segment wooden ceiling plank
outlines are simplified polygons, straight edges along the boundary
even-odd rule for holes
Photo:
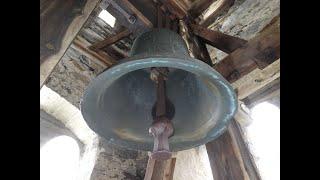
[[[233,83],[232,84],[233,88],[237,90],[237,93],[238,99],[243,99],[249,96],[272,82],[276,79],[280,77],[280,59],[279,59],[274,62],[262,70],[258,69],[258,68],[246,75],[241,78]]]
[[[222,33],[218,31],[211,30],[200,25],[192,24],[191,23],[191,27],[192,29],[194,34],[195,34],[204,40],[205,42],[206,43],[224,52],[228,53],[228,54],[241,47],[245,44],[247,43],[247,41],[237,37],[232,36]]]
[[[255,68],[263,69],[276,60],[280,58],[280,19],[269,25],[254,38],[250,40],[242,47],[234,51],[214,66],[214,68],[230,82],[232,83],[254,70]]]
[[[208,14],[209,14],[205,19],[201,20],[199,24],[205,27],[209,27],[216,19],[219,16],[224,12],[228,10],[234,3],[235,0],[218,0],[218,1],[215,7],[211,9],[208,10]]]
[[[89,16],[94,9],[98,4],[101,0],[92,0],[80,1],[72,0],[67,3],[63,0],[56,0],[52,1],[46,0],[41,0],[40,3],[40,89],[55,67],[63,56],[75,37],[82,27],[87,20]]]
[[[189,9],[189,14],[194,18],[196,18],[204,12],[202,11],[205,11],[210,5],[216,1],[218,0],[197,0],[199,1],[195,1],[192,5],[190,11]]]
[[[151,28],[153,27],[153,25],[149,20],[149,19],[144,16],[137,8],[127,0],[121,0],[122,4],[124,4],[137,18],[141,20],[146,27]],[[118,1],[117,2],[118,4]]]
[[[132,33],[127,29],[126,29],[122,31],[117,34],[110,36],[112,37],[107,37],[107,38],[101,41],[94,43],[92,46],[88,47],[92,50],[96,50],[103,49],[103,48],[115,43],[126,37],[130,35]]]

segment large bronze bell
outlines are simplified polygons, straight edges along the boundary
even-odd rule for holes
[[[231,120],[237,109],[237,99],[233,90],[229,83],[218,73],[211,67],[199,60],[190,57],[188,53],[186,45],[181,36],[174,32],[164,29],[154,29],[140,35],[135,40],[131,52],[130,57],[121,61],[121,62],[102,73],[94,80],[89,85],[83,97],[81,104],[81,111],[84,118],[90,128],[110,142],[127,148],[139,150],[152,151],[154,144],[154,139],[149,133],[149,128],[152,124],[155,117],[155,107],[157,96],[156,86],[154,82],[150,77],[151,72],[151,68],[164,67],[168,69],[166,84],[166,105],[168,116],[174,128],[174,133],[169,139],[170,150],[177,151],[192,148],[206,143],[216,138],[225,130],[228,123]]]

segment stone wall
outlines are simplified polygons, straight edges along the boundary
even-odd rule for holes
[[[209,26],[209,28],[234,36],[247,40],[249,40],[255,36],[260,31],[276,16],[280,14],[280,0],[235,0],[234,5],[230,8],[228,12],[217,19],[214,23]],[[208,45],[208,50],[213,62],[218,62],[224,58],[227,54],[213,47]]]
[[[80,54],[81,53],[71,47],[70,47],[65,54],[61,60],[54,69],[47,81],[45,85],[51,89],[56,92],[72,104],[78,108],[79,108],[81,98],[85,89],[91,80],[97,76],[104,68],[98,64],[95,63],[91,60],[85,56]]]
[[[147,152],[137,151],[125,149],[108,143],[102,138],[100,138],[100,152],[94,168],[92,173],[91,180],[143,180],[145,172],[148,159]]]

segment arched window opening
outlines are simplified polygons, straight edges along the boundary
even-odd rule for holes
[[[76,177],[79,164],[80,151],[77,142],[72,138],[68,136],[59,136],[52,139],[45,144],[40,150],[40,180],[73,180],[77,179]]]
[[[263,102],[258,104],[251,109],[251,116],[253,120],[251,124],[247,128],[247,136],[249,140],[249,145],[252,152],[255,157],[256,163],[260,173],[262,180],[280,180],[280,109],[276,106],[267,102]]]

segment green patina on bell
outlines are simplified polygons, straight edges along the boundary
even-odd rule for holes
[[[121,62],[102,73],[94,80],[89,85],[84,94],[81,104],[81,111],[84,118],[90,128],[98,134],[110,142],[131,149],[152,151],[153,147],[153,137],[149,134],[148,130],[153,121],[152,110],[156,100],[156,95],[155,84],[150,78],[150,67],[168,67],[170,71],[166,82],[167,96],[174,107],[174,113],[171,121],[174,127],[174,134],[169,140],[171,151],[177,151],[192,148],[206,143],[216,138],[225,130],[228,123],[231,120],[237,109],[237,99],[232,87],[224,78],[211,67],[199,60],[190,57],[188,53],[186,45],[181,36],[176,33],[166,29],[155,29],[144,33],[135,39],[131,52],[130,57],[121,61]]]

